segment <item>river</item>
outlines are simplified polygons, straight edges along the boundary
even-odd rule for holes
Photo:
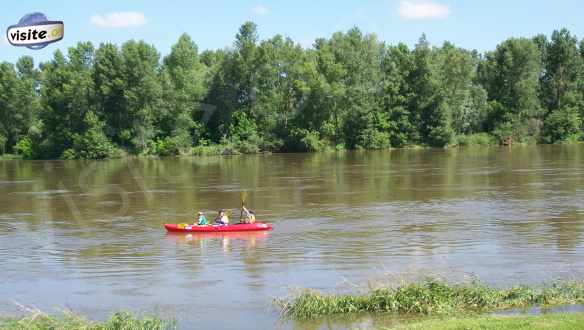
[[[309,154],[285,154],[173,159],[131,159],[100,161],[0,161],[0,313],[18,313],[20,304],[52,312],[64,307],[97,319],[121,309],[177,318],[183,329],[256,329],[287,328],[304,329],[378,324],[376,319],[299,323],[282,321],[272,305],[272,299],[284,297],[300,286],[332,292],[356,292],[363,287],[428,275],[459,281],[475,276],[492,285],[504,286],[519,283],[536,283],[563,278],[584,277],[584,145],[532,146],[505,148],[431,149]],[[247,204],[257,212],[258,219],[274,224],[273,232],[211,236],[167,234],[161,224],[193,221],[195,211],[203,208],[211,219],[218,208],[232,208],[237,219],[241,190],[248,191]]]

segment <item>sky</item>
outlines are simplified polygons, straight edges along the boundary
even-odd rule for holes
[[[120,0],[82,1],[38,1],[19,0],[3,2],[0,12],[0,27],[2,34],[0,41],[0,60],[13,62],[22,55],[32,56],[36,62],[49,60],[56,49],[64,50],[80,41],[90,41],[97,45],[102,42],[112,42],[119,44],[130,39],[141,39],[154,45],[162,55],[167,54],[180,35],[185,31],[196,42],[200,50],[230,47],[240,25],[249,19],[257,24],[261,40],[280,34],[289,37],[309,48],[317,37],[330,37],[335,31],[346,31],[355,25],[367,33],[375,33],[379,39],[391,44],[402,42],[412,46],[424,32],[432,44],[439,45],[446,40],[466,49],[476,49],[482,52],[494,49],[498,43],[510,37],[530,37],[540,33],[550,35],[553,30],[565,27],[580,38],[584,36],[583,1],[579,0],[371,0],[354,1],[342,0],[311,0],[277,1],[265,0],[161,1]],[[9,45],[4,34],[9,25],[16,24],[21,17],[32,12],[43,12],[50,20],[64,20],[65,38],[40,50],[33,50]]]

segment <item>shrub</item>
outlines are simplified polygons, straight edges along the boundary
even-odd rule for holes
[[[436,147],[444,147],[451,143],[452,139],[454,135],[454,131],[448,126],[440,126],[431,128],[428,137],[428,141],[431,146]]]
[[[542,138],[542,142],[547,143],[553,143],[570,139],[574,140],[578,140],[582,122],[579,113],[573,108],[564,108],[552,112],[545,120],[543,128]]]
[[[219,145],[198,145],[200,146],[193,147],[191,150],[191,154],[197,156],[212,156],[221,155],[222,153],[222,147]]]
[[[104,125],[93,112],[88,112],[85,116],[84,122],[87,128],[83,133],[73,135],[73,147],[64,151],[60,157],[64,159],[104,159],[113,157],[118,154],[117,150],[115,147],[103,132]]]
[[[14,147],[14,150],[25,159],[32,159],[34,156],[34,152],[33,143],[29,137],[25,137],[21,139],[20,139]]]
[[[104,136],[96,136],[90,133],[86,133],[81,135],[76,135],[74,138],[73,150],[72,151],[77,159],[105,159],[114,157],[117,155],[117,151],[113,144]],[[63,158],[70,148],[63,153]]]
[[[390,138],[388,133],[380,131],[376,129],[366,129],[357,136],[357,148],[370,149],[386,149],[390,147]]]
[[[60,158],[66,160],[73,160],[78,158],[77,154],[74,149],[69,148],[69,149],[64,150]]]
[[[243,141],[238,141],[235,145],[238,152],[245,154],[251,154],[258,153],[260,152],[260,148],[256,145],[249,141],[245,140]]]
[[[324,143],[320,139],[320,134],[316,131],[310,131],[306,129],[293,129],[290,133],[290,142],[289,146],[291,150],[296,151],[300,151],[313,152],[321,150],[324,146]]]
[[[257,126],[253,119],[244,112],[242,111],[238,111],[233,114],[232,123],[229,127],[229,136],[235,137],[238,139],[244,140],[249,138],[254,135],[257,135]]]
[[[150,154],[162,156],[175,156],[181,154],[190,144],[190,140],[188,136],[184,136],[169,136],[151,141],[148,148],[148,153]]]
[[[478,134],[464,135],[460,135],[456,136],[454,144],[461,146],[468,146],[479,145],[481,146],[496,145],[497,141],[494,136],[487,133],[476,133]]]
[[[508,121],[497,125],[492,134],[496,138],[500,145],[501,144],[513,144],[516,139],[514,132],[514,128],[512,123]]]

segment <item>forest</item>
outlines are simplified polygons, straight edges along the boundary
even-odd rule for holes
[[[133,155],[202,155],[271,152],[310,152],[326,150],[402,148],[415,146],[436,147],[536,143],[568,143],[582,140],[584,109],[584,42],[565,29],[531,37],[510,38],[501,42],[494,50],[483,53],[458,47],[449,42],[432,47],[424,34],[413,48],[403,43],[389,44],[356,28],[316,40],[309,49],[280,34],[261,41],[254,22],[246,22],[240,28],[231,47],[199,52],[197,45],[187,34],[181,35],[166,56],[144,41],[129,40],[121,45],[106,43],[79,42],[64,53],[57,49],[50,61],[36,64],[31,57],[23,56],[14,63],[0,62],[0,155],[9,154],[28,159],[100,159]]]

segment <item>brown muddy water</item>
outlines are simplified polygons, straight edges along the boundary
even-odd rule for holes
[[[182,328],[215,329],[328,328],[383,325],[388,318],[332,319],[309,322],[281,321],[271,299],[286,296],[293,287],[308,287],[330,292],[353,291],[386,279],[433,274],[459,281],[473,275],[490,284],[503,286],[519,283],[536,283],[563,278],[584,277],[584,145],[436,150],[399,150],[379,152],[351,152],[336,154],[289,154],[201,158],[92,161],[0,161],[0,313],[18,313],[17,303],[49,311],[64,307],[98,319],[120,309],[177,318]],[[267,233],[204,235],[167,235],[162,223],[192,221],[196,209],[205,209],[211,219],[218,208],[238,208],[241,190],[248,190],[247,204],[257,211],[258,219],[273,223],[274,231]]]

